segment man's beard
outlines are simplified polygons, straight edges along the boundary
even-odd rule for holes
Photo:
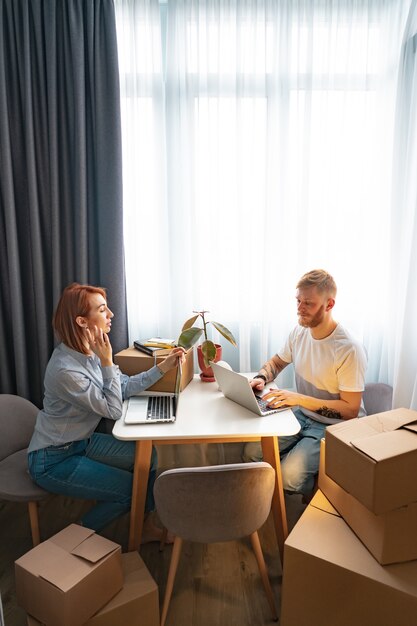
[[[323,304],[314,316],[310,318],[305,318],[303,321],[299,316],[298,320],[299,324],[303,327],[309,328],[313,328],[317,327],[323,320],[324,318],[324,314],[325,308]]]

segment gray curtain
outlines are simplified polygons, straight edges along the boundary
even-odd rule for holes
[[[54,346],[51,322],[53,312],[63,287],[74,281],[107,287],[109,305],[115,314],[111,340],[115,352],[125,347],[128,340],[123,245],[120,103],[115,18],[113,0],[0,0],[0,334],[0,392],[23,395],[39,406],[42,402],[44,370]]]

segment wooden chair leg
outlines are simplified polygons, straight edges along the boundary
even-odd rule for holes
[[[40,539],[39,523],[38,510],[38,506],[36,501],[28,502],[28,509],[30,521],[31,530],[33,545],[34,547],[40,544]]]
[[[264,587],[271,610],[274,622],[278,620],[278,615],[269,579],[263,554],[259,539],[258,533],[256,531],[250,535],[250,537],[252,546],[258,565],[259,570]]]
[[[182,548],[183,541],[180,537],[176,536],[174,542],[170,563],[166,587],[161,617],[161,626],[164,626],[166,619],[173,588],[176,573]]]

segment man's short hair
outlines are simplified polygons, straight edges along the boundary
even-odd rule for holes
[[[337,288],[335,281],[331,275],[322,269],[317,269],[306,273],[301,277],[296,286],[297,289],[303,289],[311,287],[315,287],[319,293],[326,293],[334,297],[336,296]]]

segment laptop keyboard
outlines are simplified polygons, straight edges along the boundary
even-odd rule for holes
[[[171,402],[172,398],[168,396],[157,396],[153,397],[150,397],[148,403],[147,420],[158,421],[166,421],[171,420]]]
[[[259,396],[255,396],[258,404],[262,412],[270,411],[273,410],[272,408],[268,406],[268,402],[260,397]]]

